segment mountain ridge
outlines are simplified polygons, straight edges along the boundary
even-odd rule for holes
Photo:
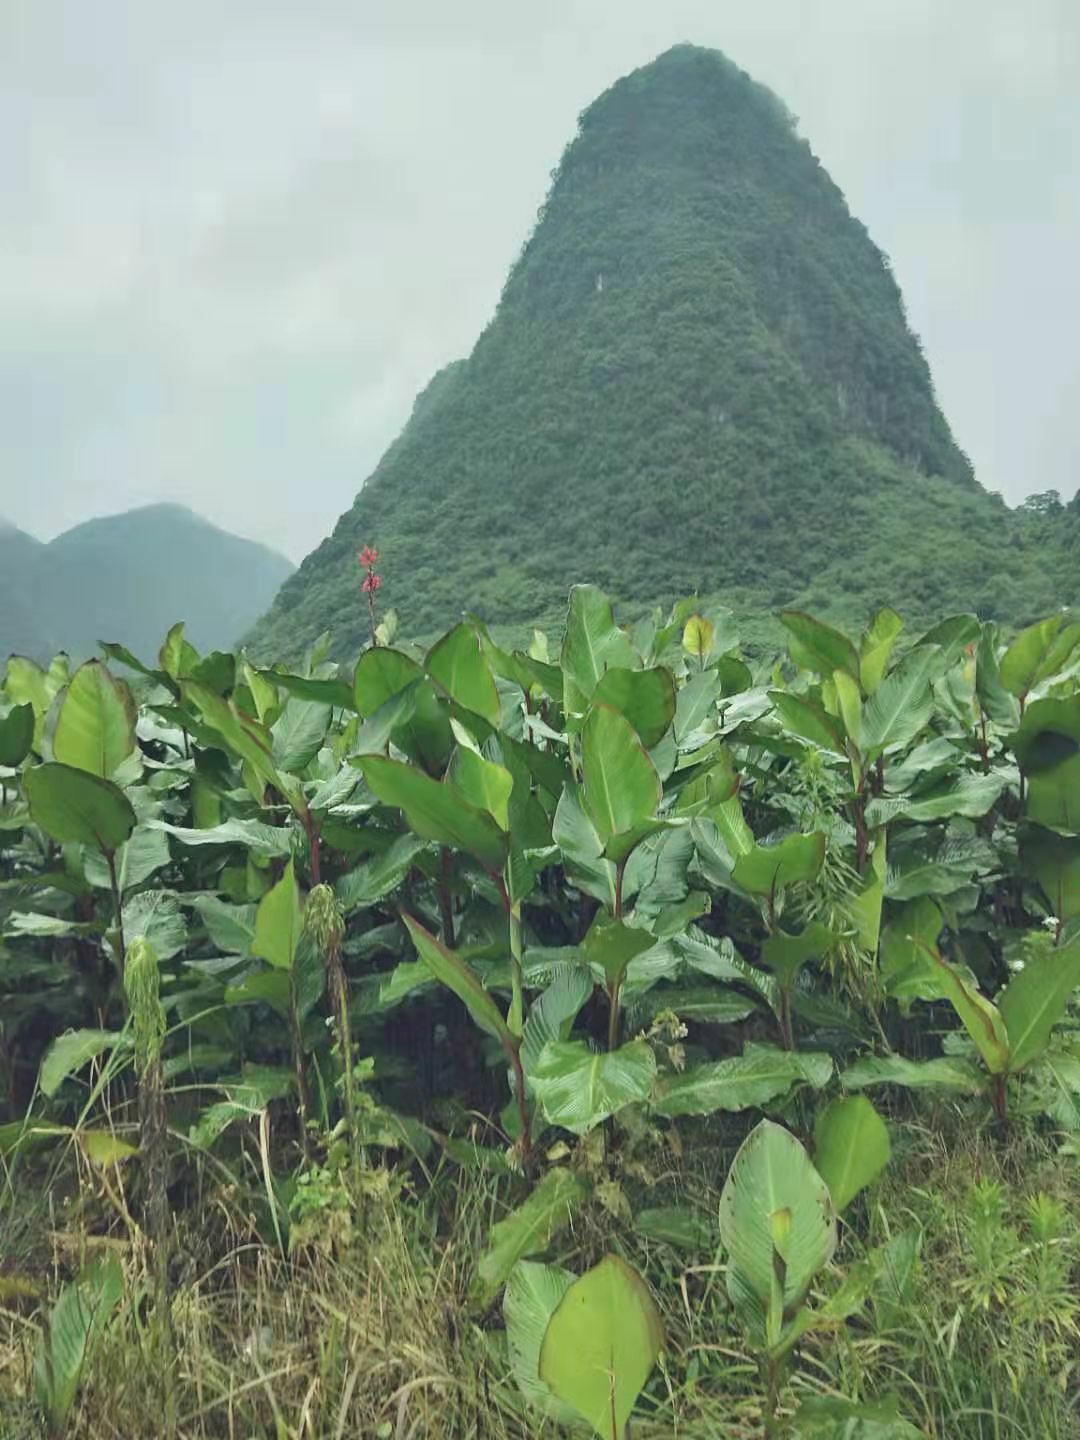
[[[0,521],[0,665],[10,653],[21,653],[43,662],[63,648],[77,660],[94,653],[100,640],[121,640],[136,653],[153,658],[170,624],[183,618],[193,641],[201,650],[228,646],[249,626],[294,568],[284,556],[261,544],[230,533],[179,503],[157,502],[112,515],[91,517],[45,543],[9,522]]]
[[[586,109],[491,318],[468,356],[439,371],[418,396],[412,414],[327,540],[302,562],[250,639],[267,653],[294,654],[329,627],[339,654],[356,653],[367,630],[353,551],[365,544],[379,545],[386,602],[399,610],[406,633],[430,633],[465,610],[518,625],[555,613],[575,580],[593,580],[634,609],[695,591],[757,606],[799,603],[865,612],[884,602],[927,617],[948,606],[1016,620],[1046,608],[1047,582],[1032,588],[1024,539],[1003,501],[981,488],[941,413],[922,348],[909,329],[892,269],[774,95],[717,52],[681,45],[617,82]]]

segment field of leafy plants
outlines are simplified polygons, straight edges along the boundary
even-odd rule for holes
[[[111,643],[82,667],[8,660],[0,702],[0,1434],[306,1440],[567,1436],[1060,1439],[1079,1436],[1080,1191],[1080,622],[1063,612],[1010,637],[966,614],[916,636],[885,609],[854,639],[802,612],[784,612],[785,656],[745,656],[728,613],[687,604],[623,629],[597,589],[573,589],[561,643],[508,649],[468,618],[426,650],[401,643],[376,613],[370,584],[372,640],[350,672],[319,645],[293,670],[223,653],[199,656],[175,626],[154,659]]]

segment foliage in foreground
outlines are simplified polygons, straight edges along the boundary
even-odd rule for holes
[[[373,642],[349,677],[317,650],[298,672],[192,649],[176,626],[151,665],[115,644],[77,671],[9,660],[0,711],[3,846],[0,1069],[8,1120],[0,1129],[8,1253],[35,1246],[33,1193],[69,1197],[82,1219],[81,1259],[39,1330],[36,1395],[54,1430],[76,1422],[84,1372],[102,1384],[130,1340],[168,1434],[230,1433],[191,1361],[221,1297],[220,1259],[235,1270],[251,1240],[254,1304],[236,1288],[235,1317],[279,1433],[304,1433],[274,1399],[281,1370],[262,1350],[263,1308],[296,1307],[319,1332],[339,1423],[373,1394],[349,1360],[358,1320],[330,1296],[318,1321],[291,1276],[391,1248],[473,1357],[470,1399],[447,1432],[478,1435],[581,1428],[619,1440],[632,1413],[636,1436],[761,1420],[767,1435],[998,1435],[1036,1403],[1048,1435],[1067,1435],[1077,1327],[1069,1280],[1076,1259],[1056,1181],[1018,1200],[1001,1180],[971,1186],[950,1212],[978,1266],[956,1278],[956,1331],[1034,1294],[1006,1374],[972,1365],[968,1393],[865,1357],[898,1349],[896,1326],[912,1326],[940,1215],[882,1200],[904,1092],[959,1113],[1005,1156],[1016,1145],[1075,1148],[1080,1122],[1080,1036],[1070,1007],[1080,976],[1080,624],[1062,612],[1002,645],[993,625],[961,614],[907,644],[899,617],[883,610],[856,641],[801,612],[783,612],[788,661],[750,668],[726,615],[685,604],[625,631],[599,591],[577,588],[557,658],[539,633],[527,652],[502,650],[478,622],[464,620],[423,654]],[[410,1381],[380,1388],[400,1407],[375,1433],[403,1435]],[[37,1294],[29,1262],[0,1281],[5,1298]],[[216,1208],[225,1221],[216,1261],[199,1234]],[[91,1258],[119,1245],[124,1269]],[[406,1365],[408,1331],[385,1363]]]

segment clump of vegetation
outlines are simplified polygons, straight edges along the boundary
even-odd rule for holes
[[[78,669],[11,658],[0,691],[0,1103],[0,1417],[6,1434],[233,1436],[552,1436],[983,1437],[1076,1435],[1077,1243],[1072,1227],[1080,1114],[1080,621],[1062,611],[1003,641],[993,623],[959,613],[912,637],[890,609],[853,637],[800,610],[779,613],[787,656],[748,661],[729,612],[686,602],[622,628],[598,589],[573,589],[561,642],[508,650],[477,619],[460,622],[428,649],[396,645],[384,619],[350,675],[320,643],[297,668],[193,648],[177,625],[152,663],[115,644]]]

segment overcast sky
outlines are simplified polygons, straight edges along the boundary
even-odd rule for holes
[[[185,503],[223,526],[270,543],[298,560],[326,534],[407,417],[414,396],[441,364],[468,352],[491,312],[580,110],[619,76],[681,40],[717,47],[778,93],[878,244],[890,255],[949,420],[984,484],[1013,500],[1051,486],[1071,497],[1080,478],[1080,0],[468,0],[0,0],[0,513],[46,539],[85,518],[164,498]]]

